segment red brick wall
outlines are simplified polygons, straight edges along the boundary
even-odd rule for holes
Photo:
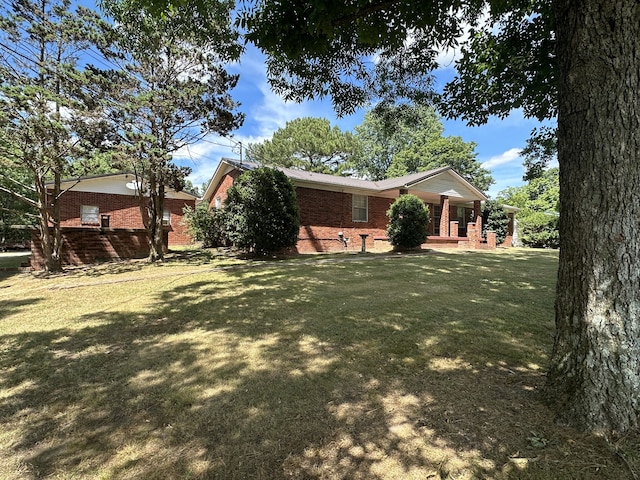
[[[171,215],[170,226],[164,228],[168,228],[168,243],[169,247],[176,245],[186,245],[190,244],[194,241],[188,232],[187,225],[183,223],[184,219],[183,210],[185,206],[190,206],[193,210],[195,207],[195,200],[171,199],[165,199],[164,206],[165,208],[170,210]]]
[[[233,185],[234,181],[241,173],[237,170],[233,170],[224,176],[219,184],[214,191],[212,196],[209,201],[209,208],[215,208],[216,204],[216,198],[220,197],[223,205],[227,197],[227,190]]]
[[[114,259],[145,258],[149,253],[149,244],[146,229],[101,229],[97,227],[71,227],[62,229],[62,265],[79,265]],[[31,265],[33,269],[38,270],[43,269],[44,261],[39,233],[35,231],[32,236],[31,249]],[[165,243],[167,241],[165,232]]]
[[[314,252],[344,250],[361,250],[362,240],[359,234],[367,234],[366,247],[371,249],[374,245],[374,237],[386,236],[386,228],[388,221],[386,213],[393,200],[388,198],[368,197],[368,222],[352,222],[352,194],[297,187],[296,191],[300,213],[301,226],[296,250],[300,252]],[[232,186],[233,182],[239,175],[239,171],[235,170],[224,176],[209,200],[210,209],[215,207],[215,198],[220,197],[224,203],[228,188]],[[343,233],[343,242],[338,235],[339,231]]]
[[[98,225],[82,225],[81,220],[81,205],[95,206],[99,207],[99,215],[109,215],[109,228],[123,229],[144,229],[137,197],[133,196],[102,193],[67,191],[61,196],[61,227],[86,227]],[[179,245],[190,244],[192,240],[183,222],[183,208],[188,205],[195,209],[195,200],[170,199],[165,198],[165,207],[171,211],[171,224],[168,228],[169,234],[169,245]]]
[[[311,252],[345,250],[360,250],[362,243],[361,234],[367,234],[366,247],[371,249],[374,245],[374,238],[385,236],[388,220],[386,213],[394,199],[368,196],[368,222],[354,222],[352,218],[352,194],[297,187],[296,190],[300,212],[301,225],[297,247],[298,252]],[[343,242],[338,235],[339,231],[343,233]]]

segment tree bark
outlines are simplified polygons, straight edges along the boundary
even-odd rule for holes
[[[151,238],[150,261],[164,261],[164,244],[163,237],[164,235],[163,222],[165,187],[162,182],[158,182],[155,198],[153,200],[153,205],[155,213],[154,218],[155,223],[153,233]]]
[[[51,199],[46,187],[46,181],[44,177],[36,175],[35,185],[38,197],[37,205],[38,211],[40,238],[44,260],[44,268],[45,272],[57,272],[62,271],[61,252],[61,235],[58,220],[57,231],[54,225],[53,236],[50,228],[51,224],[51,216],[50,203]],[[59,211],[58,216],[53,218],[59,220]]]
[[[163,224],[162,226],[165,189],[163,182],[157,176],[154,168],[150,166],[147,172],[148,192],[147,190],[148,197],[141,191],[139,196],[140,204],[140,208],[148,237],[149,247],[149,254],[148,258],[149,262],[164,261]]]
[[[556,303],[556,333],[548,377],[547,394],[556,407],[561,422],[581,429],[609,434],[637,427],[640,408],[640,141],[640,2],[633,0],[555,0],[559,89],[558,133],[560,174],[560,257]]]

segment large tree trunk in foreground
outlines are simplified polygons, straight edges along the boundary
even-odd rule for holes
[[[578,428],[605,433],[621,432],[637,426],[640,407],[640,52],[640,3],[636,0],[556,0],[559,79],[559,149],[561,204],[561,242],[556,307],[556,334],[548,380],[548,393],[558,408],[559,420]]]

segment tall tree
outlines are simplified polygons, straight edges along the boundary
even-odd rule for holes
[[[486,191],[493,182],[490,172],[482,167],[476,159],[475,146],[474,142],[464,142],[460,136],[444,136],[444,128],[441,120],[433,108],[417,105],[398,104],[381,109],[375,109],[366,113],[363,123],[355,128],[360,145],[359,153],[354,162],[355,169],[362,175],[376,180],[400,176],[445,166],[450,166],[478,188]]]
[[[300,98],[331,93],[337,102],[351,107],[363,97],[350,94],[349,85],[357,92],[365,85],[356,81],[366,75],[366,61],[376,50],[383,57],[390,52],[421,49],[424,57],[431,58],[436,47],[450,46],[461,33],[463,21],[472,26],[471,38],[464,46],[459,78],[449,90],[451,114],[466,116],[471,122],[482,123],[491,115],[503,116],[516,107],[538,119],[558,117],[558,160],[560,165],[561,241],[556,310],[556,333],[547,386],[561,420],[583,429],[622,432],[639,425],[640,406],[640,317],[640,241],[636,231],[640,221],[640,105],[636,100],[640,95],[640,3],[635,0],[517,0],[397,2],[378,1],[326,2],[319,0],[263,0],[247,14],[248,37],[268,54],[275,87],[291,96]],[[416,37],[422,40],[414,44],[406,39]]]
[[[185,23],[176,21],[176,10],[161,17],[147,16],[144,11],[124,8],[122,4],[111,4],[117,21],[108,58],[122,67],[120,72],[94,72],[104,77],[105,96],[104,109],[120,136],[119,143],[123,163],[133,169],[137,176],[137,191],[143,220],[149,236],[151,261],[162,260],[164,256],[163,229],[162,225],[165,195],[168,187],[178,191],[185,187],[185,178],[191,170],[173,163],[172,154],[180,148],[199,141],[207,134],[214,133],[225,135],[242,124],[243,116],[235,112],[237,105],[227,92],[236,85],[238,77],[227,73],[222,64],[237,58],[241,50],[230,17],[232,2],[219,2],[207,15],[215,17],[217,30],[206,38],[195,28],[187,28]],[[193,19],[193,26],[199,25],[199,19]]]
[[[88,48],[97,31],[95,27],[99,20],[98,16],[80,5],[72,11],[69,0],[22,0],[9,3],[4,1],[0,6],[0,119],[2,130],[0,141],[0,165],[5,167],[0,175],[3,179],[0,190],[29,205],[38,212],[40,236],[45,260],[45,271],[61,270],[61,243],[59,199],[61,195],[60,180],[69,163],[83,155],[81,142],[77,134],[91,122],[92,115],[84,102],[86,85],[86,80],[78,66],[79,53]],[[28,178],[16,177],[11,173],[28,171]],[[48,191],[47,184],[50,180],[54,187]]]
[[[351,133],[341,131],[338,126],[331,127],[329,120],[321,118],[304,117],[287,122],[286,126],[275,131],[272,138],[261,143],[250,144],[247,149],[247,158],[264,165],[288,167],[320,173],[340,174],[349,167],[349,160],[356,148],[356,143]]]

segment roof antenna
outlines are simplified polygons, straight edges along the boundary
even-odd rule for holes
[[[232,138],[229,138],[230,141],[235,143],[232,147],[232,152],[237,153],[239,154],[240,158],[240,165],[242,165],[243,161],[243,146],[242,142],[233,140]]]

